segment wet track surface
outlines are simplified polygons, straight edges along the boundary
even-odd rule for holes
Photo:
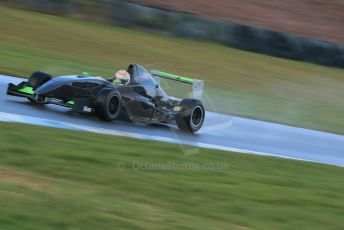
[[[263,155],[270,155],[287,158],[324,163],[333,165],[344,166],[344,136],[317,131],[260,121],[215,113],[207,112],[204,127],[197,133],[192,135],[180,132],[177,128],[172,126],[156,125],[144,126],[123,121],[117,121],[110,123],[101,121],[92,115],[79,114],[70,111],[70,109],[52,105],[34,105],[24,98],[14,97],[5,95],[8,82],[19,83],[21,79],[4,76],[0,75],[0,116],[7,116],[1,120],[10,121],[9,117],[19,115],[22,122],[33,123],[38,123],[30,121],[36,120],[54,123],[54,127],[60,126],[65,129],[64,124],[73,124],[75,129],[91,131],[102,132],[107,134],[122,135],[154,140],[171,142],[180,144],[180,150],[181,154],[193,154],[197,153],[197,147],[206,147],[248,153]],[[196,146],[192,147],[186,146],[185,144]]]

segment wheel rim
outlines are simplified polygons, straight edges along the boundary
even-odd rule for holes
[[[110,99],[109,106],[109,113],[112,115],[116,115],[119,111],[119,102],[120,104],[119,98],[115,95]]]
[[[197,127],[202,123],[204,115],[203,117],[203,110],[201,106],[196,106],[193,110],[191,114],[191,124],[193,127]]]

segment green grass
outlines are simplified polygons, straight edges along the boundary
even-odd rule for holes
[[[177,145],[71,131],[60,130],[17,124],[0,123],[0,229],[133,229],[273,229],[343,229],[344,201],[344,172],[342,168],[317,164],[204,149],[200,149],[198,154],[191,156],[185,156],[180,146]],[[197,164],[201,167],[212,164],[226,164],[226,168],[208,169],[200,169],[138,170],[136,164],[174,165]]]
[[[10,74],[26,76],[38,69],[44,70],[56,75],[86,72],[110,77],[118,68],[124,68],[129,63],[139,63],[146,66],[205,80],[206,82],[205,102],[208,108],[216,111],[278,122],[339,133],[343,134],[344,126],[343,118],[344,110],[344,70],[331,68],[305,63],[271,57],[233,49],[210,43],[191,41],[173,38],[106,25],[47,15],[8,8],[0,7],[0,72]]]

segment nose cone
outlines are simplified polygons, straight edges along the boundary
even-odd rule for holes
[[[53,91],[65,85],[66,85],[72,81],[72,80],[76,78],[73,76],[63,76],[52,79],[41,86],[36,89],[35,92],[37,94],[48,94],[48,93]]]

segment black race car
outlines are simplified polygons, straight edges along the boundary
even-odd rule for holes
[[[205,116],[205,109],[200,100],[203,89],[203,81],[188,78],[156,70],[152,70],[150,73],[140,66],[135,64],[130,64],[127,71],[130,75],[130,83],[125,85],[114,84],[112,79],[90,76],[87,74],[79,75],[61,76],[53,78],[49,74],[39,71],[32,74],[28,81],[25,81],[17,85],[10,83],[7,90],[8,95],[24,97],[35,103],[46,104],[54,104],[62,106],[69,107],[74,111],[82,113],[94,113],[101,119],[107,121],[112,121],[124,115],[132,121],[148,123],[161,123],[176,124],[181,130],[191,132],[196,132],[202,127]],[[192,85],[192,98],[180,99],[168,96],[159,84],[160,78],[164,78]]]

